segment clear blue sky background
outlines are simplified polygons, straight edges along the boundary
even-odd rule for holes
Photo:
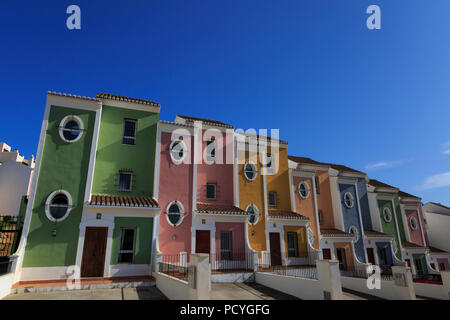
[[[290,142],[289,151],[291,155],[308,156],[320,161],[341,163],[366,172],[372,177],[423,197],[423,201],[435,201],[450,204],[450,150],[450,128],[450,1],[309,0],[276,1],[236,0],[172,1],[168,0],[86,1],[21,1],[1,0],[0,5],[0,78],[1,110],[0,141],[5,141],[26,156],[36,153],[47,90],[94,96],[100,91],[153,100],[162,104],[161,119],[173,120],[177,113],[216,119],[244,128],[279,128],[281,138]],[[80,5],[82,13],[82,31],[71,31],[66,28],[66,7],[71,4]],[[366,28],[366,9],[371,3],[381,6],[382,29],[374,32]]]

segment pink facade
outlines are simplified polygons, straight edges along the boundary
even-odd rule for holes
[[[205,134],[205,130],[203,130],[203,134],[198,137],[201,150],[197,150],[197,157],[201,157],[201,162],[197,166],[197,202],[211,204],[228,204],[233,205],[233,162],[227,164],[227,158],[233,160],[233,134],[227,134],[223,132],[216,132],[222,138],[215,137],[216,146],[216,153],[217,163],[209,164],[205,162],[203,155],[206,151],[207,145],[207,141],[204,141]],[[216,200],[210,200],[206,198],[206,185],[209,183],[216,184]],[[227,148],[227,143],[230,146]]]
[[[440,271],[446,270],[449,271],[450,269],[449,259],[447,258],[439,258],[437,259],[439,270]]]
[[[192,161],[188,164],[182,163],[177,165],[172,161],[169,150],[171,142],[171,133],[167,132],[161,132],[161,146],[160,159],[158,201],[161,207],[160,223],[159,228],[159,250],[164,254],[170,255],[182,252],[191,253],[191,240],[192,211],[193,169]],[[170,202],[178,200],[184,208],[185,214],[180,225],[174,226],[169,223],[167,217],[167,208]],[[192,153],[189,147],[193,145],[193,138],[190,136],[184,136],[182,141],[186,141],[186,145],[188,149],[187,157],[192,157]]]
[[[220,252],[220,235],[222,231],[230,231],[232,234],[232,251],[235,253],[245,253],[245,236],[244,223],[240,222],[215,222],[216,229],[215,244],[216,248],[216,252]]]
[[[419,224],[419,216],[417,212],[417,210],[407,209],[405,211],[406,219],[408,226],[408,231],[410,236],[410,240],[411,242],[421,246],[425,246],[422,235],[422,230],[420,227],[420,223],[424,223],[423,222],[422,220]],[[411,226],[411,225],[410,221],[411,217],[415,217],[418,223],[417,229],[415,231]]]

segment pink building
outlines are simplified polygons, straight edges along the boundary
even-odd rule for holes
[[[165,255],[179,255],[181,261],[191,253],[208,253],[217,258],[210,260],[214,268],[221,269],[224,260],[244,260],[249,250],[247,243],[246,225],[248,217],[247,213],[235,205],[234,186],[235,167],[234,162],[234,127],[217,121],[183,116],[177,116],[174,122],[159,121],[158,130],[158,145],[160,152],[157,162],[158,196],[158,201],[162,209],[159,221],[158,251]]]

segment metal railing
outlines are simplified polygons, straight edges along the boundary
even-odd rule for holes
[[[0,216],[0,257],[8,257],[15,253],[17,249],[22,232],[22,228],[23,222],[21,217],[13,216]]]
[[[374,269],[370,274],[368,268],[368,267],[364,265],[359,265],[361,266],[354,266],[341,268],[340,273],[341,271],[341,276],[357,278],[366,279],[368,278],[375,273]],[[380,277],[382,280],[386,280],[390,281],[395,279],[394,278],[392,272],[391,266],[390,266],[382,265],[384,266],[379,266],[380,268]]]
[[[158,271],[165,274],[187,281],[188,274],[188,270],[189,266],[188,267],[187,261],[183,261],[178,253],[174,255],[162,255],[161,260],[158,264]]]
[[[270,252],[262,252],[260,257],[258,260],[257,270],[261,272],[268,272],[280,275],[297,277],[311,279],[318,279],[316,264],[316,260],[318,260],[319,256],[318,252],[308,252],[306,256],[288,257],[284,259],[280,258],[278,254],[275,258],[271,256]]]
[[[229,252],[222,252],[218,253],[210,254],[211,271],[217,273],[224,273],[247,272],[254,272],[254,256],[253,252],[235,252],[231,251]]]
[[[0,276],[6,274],[7,274],[11,272],[12,263],[13,262],[8,259],[10,258],[4,259],[6,258],[0,258]]]

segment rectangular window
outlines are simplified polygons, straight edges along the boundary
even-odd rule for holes
[[[443,271],[446,270],[445,265],[444,263],[440,263],[439,266],[439,271]]]
[[[272,156],[271,154],[267,154],[267,166],[269,169],[272,165],[272,159],[273,161]]]
[[[232,232],[230,231],[221,231],[220,236],[220,246],[221,260],[232,260]]]
[[[136,120],[129,119],[125,119],[124,122],[123,138],[122,142],[123,144],[134,145],[136,144]]]
[[[131,191],[132,189],[132,172],[125,172],[121,171],[120,173],[119,171],[118,191]]]
[[[288,249],[288,257],[298,257],[298,242],[297,233],[295,232],[289,232],[287,233]]]
[[[315,188],[316,194],[320,194],[319,181],[318,176],[314,176],[315,186]]]
[[[120,246],[119,250],[118,263],[132,263],[133,261],[135,242],[135,229],[125,228],[121,228]]]
[[[206,186],[206,198],[209,200],[215,200],[216,198],[216,184],[214,184],[208,183]]]
[[[207,160],[210,161],[214,161],[216,153],[215,154],[216,149],[216,145],[214,140],[209,140],[211,141],[207,141]]]
[[[270,191],[268,197],[269,206],[275,207],[276,205],[276,192],[272,191]]]
[[[331,249],[325,248],[323,250],[322,248],[323,258],[325,260],[331,260]]]

